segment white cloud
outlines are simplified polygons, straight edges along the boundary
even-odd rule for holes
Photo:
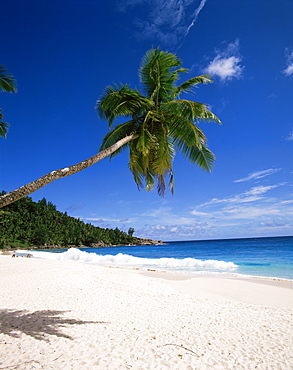
[[[165,230],[166,228],[166,226],[162,225],[155,225],[157,226],[153,226],[152,229],[155,230]]]
[[[151,1],[147,0],[127,0],[123,2],[118,2],[118,10],[124,13],[130,9],[139,6],[144,9],[143,15],[134,19],[134,23],[137,27],[138,31],[136,36],[141,39],[153,38],[164,44],[174,45],[184,41],[190,30],[194,25],[200,12],[203,8],[207,0],[201,0],[199,6],[198,5],[194,11],[194,5],[199,2],[196,0],[155,0]]]
[[[194,223],[187,225],[178,225],[174,224],[172,225],[165,225],[147,226],[136,230],[136,235],[142,237],[146,235],[154,239],[171,240],[186,239],[195,237],[198,238],[205,238],[208,234],[211,228],[206,222]]]
[[[141,214],[139,214],[139,217],[142,218],[147,219],[147,224],[152,223],[156,220],[159,222],[156,226],[156,230],[159,227],[163,227],[160,225],[165,225],[166,227],[183,225],[190,225],[194,223],[194,218],[192,217],[179,216],[176,212],[175,214],[174,211],[171,207],[160,207],[158,208],[149,210]]]
[[[286,67],[283,71],[283,73],[287,76],[291,76],[293,73],[293,52],[289,52],[287,48],[286,52],[287,56],[286,58],[287,60]]]
[[[132,221],[131,226],[135,227],[135,236],[140,237],[148,237],[157,240],[172,240],[205,239],[262,235],[264,236],[271,232],[276,234],[289,233],[292,231],[293,223],[293,203],[291,193],[286,197],[286,184],[289,189],[290,183],[279,183],[277,184],[252,186],[241,192],[222,198],[214,198],[187,209],[176,208],[177,203],[173,201],[169,201],[168,206],[161,204],[157,207],[130,216]]]
[[[293,200],[288,200],[280,202],[280,204],[293,204]]]
[[[196,216],[209,216],[209,214],[204,212],[200,212],[196,210],[194,210],[190,213]]]
[[[261,171],[254,172],[249,174],[247,177],[236,180],[233,182],[241,182],[253,180],[259,179],[270,175],[275,173],[281,170],[280,168],[276,169],[269,169]]]
[[[153,209],[145,212],[141,215],[144,216],[156,218],[168,217],[170,214],[171,208],[169,207],[160,207],[155,209]]]
[[[195,10],[192,21],[189,26],[188,26],[186,31],[185,36],[187,36],[190,30],[194,25],[196,21],[199,14],[205,5],[205,4],[207,0],[201,0],[201,1],[197,9]]]
[[[291,76],[289,75],[293,74],[293,62],[289,65],[288,66],[284,71],[284,72],[287,76]]]
[[[286,140],[291,141],[293,141],[293,129],[286,138]]]
[[[279,185],[263,186],[259,186],[251,188],[250,190],[242,194],[245,196],[256,195],[267,193],[266,192],[279,186],[283,184],[277,184]]]
[[[269,197],[266,195],[269,191],[285,185],[288,183],[280,183],[276,185],[264,186],[261,185],[253,187],[246,191],[241,193],[220,199],[214,198],[204,203],[197,205],[191,213],[198,216],[201,221],[207,221],[207,226],[203,227],[210,237],[216,229],[217,233],[222,232],[226,236],[230,234],[232,236],[242,234],[246,236],[251,235],[264,235],[264,233],[272,231],[277,234],[284,232],[292,232],[293,222],[293,203],[291,195],[286,199],[284,191],[275,193],[275,197]],[[283,198],[280,198],[280,193]]]
[[[249,191],[236,195],[225,198],[220,199],[216,198],[211,199],[211,200],[200,205],[196,208],[202,208],[208,206],[214,206],[220,204],[235,204],[250,203],[258,201],[264,198],[263,197],[262,195],[266,193],[268,191],[277,187],[284,184],[277,184],[279,185],[264,186],[260,186],[251,188]],[[210,214],[201,212],[195,210],[190,213],[199,215],[202,213],[202,215],[209,215],[210,217]]]
[[[121,219],[103,218],[98,218],[92,217],[94,218],[82,218],[82,220],[88,222],[86,221],[91,221],[97,223],[111,222],[118,223],[129,223],[132,221],[127,218]]]
[[[242,72],[242,68],[239,64],[241,60],[239,57],[232,56],[230,57],[224,58],[226,57],[217,56],[210,64],[205,71],[209,74],[218,76],[223,80],[229,79],[234,78],[232,77],[239,78],[240,77]]]
[[[240,65],[242,59],[239,53],[239,41],[238,39],[233,43],[229,43],[225,50],[221,51],[217,51],[217,55],[210,63],[207,68],[205,68],[204,72],[209,74],[213,76],[217,76],[223,81],[230,80],[234,78],[238,79],[242,77],[242,72],[244,67]]]
[[[286,184],[281,183],[280,184],[268,186],[261,186],[253,187],[248,191],[235,195],[221,199],[215,198],[209,201],[199,205],[190,213],[199,216],[203,219],[208,220],[221,220],[222,222],[225,220],[235,220],[244,219],[251,220],[270,216],[283,217],[291,217],[293,211],[291,202],[287,201],[278,201],[274,198],[269,198],[265,196],[266,192]],[[203,212],[197,210],[199,209],[204,209]]]
[[[280,209],[276,208],[272,208],[271,206],[267,207],[263,207],[257,206],[258,207],[250,206],[240,206],[238,207],[234,207],[230,209],[225,209],[224,212],[227,215],[223,217],[226,217],[236,219],[251,219],[258,218],[264,216],[281,215]]]
[[[268,220],[268,221],[260,223],[260,227],[266,229],[273,229],[277,228],[278,229],[283,228],[287,228],[288,226],[287,224],[283,222],[281,223],[274,220]]]

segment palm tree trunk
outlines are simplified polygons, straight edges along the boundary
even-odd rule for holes
[[[4,195],[0,196],[0,208],[5,206],[19,199],[32,193],[48,184],[57,179],[71,175],[81,171],[103,159],[113,153],[122,146],[137,137],[137,134],[132,134],[118,141],[110,147],[87,159],[83,161],[72,166],[53,171],[43,176],[38,179],[19,188],[11,192]]]

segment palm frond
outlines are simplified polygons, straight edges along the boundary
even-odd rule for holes
[[[153,190],[154,189],[155,179],[155,174],[148,168],[146,172],[145,179],[146,184],[145,187],[146,185],[146,190],[149,191]]]
[[[113,86],[108,86],[103,94],[97,102],[96,107],[98,114],[101,119],[106,119],[109,123],[109,127],[111,127],[113,123],[115,118],[121,116],[130,117],[137,116],[141,114],[151,107],[152,102],[148,99],[141,95],[139,91],[135,89],[131,89],[128,85],[115,85]]]
[[[188,73],[189,71],[189,69],[185,68],[178,68],[175,72],[177,73],[175,74],[182,73]]]
[[[215,160],[215,156],[214,155],[207,147],[203,146],[199,148],[195,146],[189,147],[187,146],[183,148],[182,149],[186,157],[192,162],[196,164],[202,169],[208,172],[212,171]]]
[[[137,150],[141,152],[143,156],[146,156],[149,152],[151,145],[152,140],[153,142],[153,138],[149,131],[145,129],[142,129],[137,141]]]
[[[2,121],[0,121],[0,137],[5,138],[6,138],[8,132],[8,128],[10,126],[6,123]]]
[[[135,140],[129,143],[130,152],[129,155],[129,168],[132,173],[135,182],[139,190],[143,187],[143,180],[146,176],[146,172],[145,165],[141,152],[137,151],[136,146],[136,140]]]
[[[203,121],[208,122],[217,122],[218,124],[222,124],[221,120],[213,113],[207,108],[202,110],[201,115],[200,115],[194,120],[197,122]]]
[[[187,119],[195,122],[204,121],[214,121],[220,124],[222,124],[218,117],[211,112],[205,104],[189,100],[181,99],[176,99],[162,104],[162,109],[174,114],[179,115]]]
[[[159,175],[164,175],[169,172],[172,167],[172,163],[174,158],[175,153],[173,143],[169,139],[169,137],[167,133],[167,129],[162,128],[161,130],[156,133],[156,145],[153,150],[152,157],[152,167],[155,173]]]
[[[6,137],[8,130],[9,124],[3,121],[3,114],[1,113],[2,111],[2,109],[0,109],[0,137],[6,138]]]
[[[180,150],[181,142],[187,145],[195,145],[199,147],[206,142],[206,138],[202,130],[196,125],[191,121],[181,116],[175,115],[166,116],[166,120],[168,121],[168,136],[173,144]]]
[[[106,135],[103,139],[102,143],[99,149],[101,151],[108,148],[114,144],[121,139],[129,135],[133,132],[133,121],[131,120],[118,125],[117,125],[109,132]],[[113,153],[110,157],[111,158],[120,153],[128,147],[128,144],[125,144]]]
[[[164,196],[166,188],[165,181],[165,179],[163,175],[158,175],[157,178],[157,189],[158,193],[160,196]]]
[[[198,84],[206,84],[212,82],[208,75],[194,77],[176,86],[180,74],[188,72],[188,69],[182,68],[180,59],[174,54],[158,50],[153,48],[144,55],[139,72],[141,82],[146,95],[144,96],[137,90],[123,84],[119,85],[108,86],[97,103],[97,110],[100,118],[108,120],[110,128],[116,117],[130,117],[126,123],[116,125],[105,137],[101,146],[101,150],[109,147],[126,135],[136,134],[134,139],[118,149],[113,156],[129,147],[129,168],[139,189],[145,186],[145,190],[152,190],[156,182],[158,194],[163,196],[166,189],[165,181],[169,176],[169,186],[173,195],[174,190],[174,178],[172,167],[176,149],[190,161],[207,171],[211,171],[215,158],[213,154],[206,146],[206,137],[197,124],[203,121],[213,121],[221,123],[219,119],[210,111],[207,105],[197,102],[179,98],[180,93],[189,92]]]
[[[169,95],[174,89],[174,84],[178,77],[178,73],[174,73],[175,67],[180,67],[181,63],[180,59],[174,54],[166,52],[161,51],[158,49],[151,49],[145,56],[142,61],[141,67],[139,73],[141,82],[148,97],[152,98],[156,104],[163,100],[164,96]]]
[[[172,96],[175,96],[173,97],[180,95],[180,93],[184,92],[188,92],[192,90],[192,88],[198,84],[204,84],[211,83],[213,82],[209,75],[202,75],[200,76],[194,77],[184,82],[180,85],[174,89]]]
[[[16,82],[12,75],[8,74],[7,71],[7,70],[4,65],[0,64],[0,90],[12,93],[17,91],[16,86]]]
[[[174,195],[174,174],[171,168],[169,176],[169,187],[172,195]]]

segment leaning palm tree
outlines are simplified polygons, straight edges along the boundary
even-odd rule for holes
[[[7,69],[2,65],[0,63],[0,91],[11,92],[16,92],[16,84],[14,78],[13,80],[13,76],[7,73]],[[0,137],[2,137],[6,138],[6,137],[8,130],[9,124],[3,121],[3,111],[4,110],[0,109]]]
[[[176,55],[156,49],[152,49],[144,55],[139,73],[141,83],[143,88],[142,92],[122,84],[107,87],[101,98],[97,102],[97,111],[101,119],[107,119],[110,130],[103,140],[99,153],[88,159],[72,166],[53,171],[30,183],[0,197],[0,208],[37,190],[55,180],[78,172],[108,156],[112,157],[129,147],[129,167],[139,188],[145,184],[146,190],[152,190],[157,182],[158,194],[164,195],[166,187],[165,182],[167,176],[169,179],[169,184],[172,194],[174,189],[174,181],[172,165],[176,150],[180,152],[192,162],[207,171],[211,171],[215,159],[213,153],[206,147],[206,137],[198,125],[202,121],[215,121],[220,123],[219,119],[208,109],[207,105],[181,98],[182,93],[189,93],[196,85],[210,83],[211,79],[208,75],[204,75],[192,78],[179,85],[176,84],[180,74],[189,70],[181,68],[181,62]],[[114,120],[119,117],[124,117],[127,121],[113,127]]]

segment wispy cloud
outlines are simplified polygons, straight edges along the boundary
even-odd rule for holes
[[[281,198],[282,194],[278,188],[285,186],[286,182],[277,184],[253,186],[240,193],[221,198],[213,198],[205,202],[198,205],[192,209],[178,211],[171,206],[165,207],[159,207],[144,213],[141,217],[145,218],[147,221],[144,226],[137,229],[136,236],[148,236],[155,239],[172,240],[197,238],[202,239],[215,237],[228,236],[241,235],[241,229],[244,236],[255,235],[262,230],[266,233],[273,229],[278,232],[277,227],[284,231],[292,229],[293,203],[287,198]]]
[[[92,222],[101,224],[106,222],[121,223],[127,223],[132,222],[127,218],[122,219],[104,218],[93,217],[91,218],[82,218],[82,220],[88,222],[86,221],[90,221]]]
[[[287,48],[286,50],[286,67],[283,71],[283,73],[287,76],[291,76],[293,73],[293,50],[291,53]]]
[[[263,180],[263,183],[248,187],[241,191],[222,197],[207,199],[201,203],[189,205],[185,210],[175,199],[157,201],[151,204],[142,211],[141,208],[135,208],[129,207],[125,218],[113,217],[106,215],[93,216],[85,220],[102,227],[117,228],[126,232],[131,225],[135,230],[135,236],[151,238],[157,240],[171,240],[204,239],[248,236],[256,236],[291,234],[293,227],[293,211],[292,190],[289,182],[282,182],[271,184],[264,183],[268,180]],[[251,179],[262,179],[271,174],[275,173],[278,169],[259,171],[247,176]],[[244,182],[242,187],[250,183]],[[239,188],[235,183],[234,187]]]
[[[155,39],[164,44],[175,46],[183,42],[194,25],[207,0],[201,0],[197,7],[198,0],[155,0],[151,1],[147,0],[126,0],[117,4],[118,10],[122,12],[131,11],[132,8],[143,7],[144,11],[142,16],[134,18],[134,23],[137,28],[137,32],[136,36],[140,39]]]
[[[212,198],[207,198],[201,202],[189,204],[186,208],[182,206],[180,199],[159,199],[142,208],[131,202],[126,210],[121,204],[117,206],[117,215],[99,214],[83,219],[101,227],[118,228],[126,232],[132,226],[135,230],[134,236],[163,240],[211,239],[217,238],[281,235],[289,235],[293,229],[293,212],[292,185],[289,179],[285,182],[268,183],[269,177],[282,169],[270,169],[256,171],[241,179],[241,186],[234,184],[232,188],[243,190],[234,192],[222,197]],[[249,180],[259,182],[250,184]],[[282,178],[286,172],[282,170]]]
[[[293,129],[286,138],[286,140],[291,141],[293,141]]]
[[[273,189],[278,187],[283,184],[278,184],[276,185],[264,186],[260,186],[254,187],[247,191],[240,194],[234,195],[229,197],[218,199],[219,198],[214,198],[200,205],[194,210],[191,213],[195,215],[206,215],[210,216],[211,214],[207,212],[198,211],[198,209],[209,206],[213,206],[221,204],[226,204],[230,206],[233,205],[233,207],[237,204],[252,203],[263,199],[263,194]],[[231,210],[231,208],[228,209]]]
[[[204,7],[206,3],[207,0],[201,0],[201,1],[197,9],[195,10],[192,21],[189,26],[188,26],[186,31],[185,33],[185,37],[187,36],[190,30],[194,25],[197,19],[199,14]]]
[[[152,209],[151,209],[139,215],[140,218],[144,218],[148,220],[148,221],[152,223],[156,219],[158,223],[156,226],[162,225],[170,227],[176,225],[190,225],[194,223],[194,218],[192,217],[188,217],[176,214],[172,208],[173,207],[160,207]]]
[[[260,223],[260,227],[263,229],[273,229],[277,228],[278,229],[282,228],[287,227],[287,224],[284,222],[277,222],[273,220],[269,220],[269,221]]]
[[[273,174],[281,170],[280,168],[276,169],[269,169],[261,171],[254,172],[248,175],[247,177],[236,180],[233,182],[243,182],[252,180],[256,180]]]
[[[84,204],[80,203],[76,204],[71,204],[65,208],[65,211],[73,211],[82,209],[84,206]]]
[[[237,79],[241,78],[244,66],[240,64],[242,60],[239,51],[239,41],[237,38],[234,43],[229,43],[227,47],[223,50],[216,50],[216,56],[209,64],[205,69],[204,72],[209,74],[213,76],[217,76],[223,81],[230,80],[234,78]]]
[[[238,228],[246,223],[247,227],[256,230],[262,222],[262,226],[271,224],[277,225],[277,224],[292,228],[293,203],[287,199],[281,199],[277,197],[268,197],[267,193],[282,186],[286,185],[286,183],[280,183],[275,185],[265,186],[261,185],[250,189],[242,193],[219,199],[215,198],[202,204],[197,205],[197,207],[190,213],[196,216],[200,221],[207,221],[209,225],[220,223],[224,226],[226,222],[231,223],[238,224]]]
[[[160,206],[160,207],[153,209],[147,211],[142,214],[142,216],[157,218],[157,217],[161,218],[165,217],[169,217],[171,212],[171,207],[164,207]]]
[[[171,240],[186,239],[194,238],[196,235],[196,238],[206,238],[211,227],[205,222],[194,222],[191,224],[179,225],[175,224],[171,225],[166,225],[146,226],[138,229],[136,235],[140,235],[143,236],[147,235],[152,238],[155,239]]]

